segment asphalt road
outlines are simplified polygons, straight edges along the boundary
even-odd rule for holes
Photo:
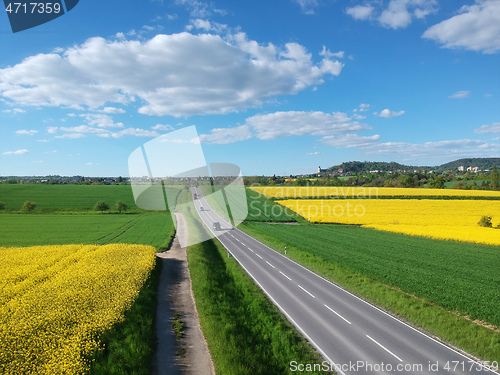
[[[191,188],[200,197],[193,201],[201,219],[228,251],[290,321],[322,355],[326,362],[308,365],[333,369],[339,374],[495,374],[481,364],[443,344],[357,297],[270,248],[225,221],[213,211],[199,189]],[[290,357],[290,372],[306,369],[307,364],[294,362]],[[222,230],[214,231],[213,222],[220,222]]]

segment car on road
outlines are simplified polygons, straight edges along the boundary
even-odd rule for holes
[[[213,228],[216,232],[217,231],[222,229],[220,223],[221,222],[214,222],[213,224]]]
[[[204,211],[204,210],[203,206],[200,206],[199,211]]]

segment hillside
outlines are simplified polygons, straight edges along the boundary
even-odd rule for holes
[[[343,162],[342,164],[333,166],[325,170],[328,172],[335,172],[342,168],[344,173],[353,173],[377,170],[381,172],[395,171],[432,170],[438,171],[453,170],[457,170],[461,165],[466,169],[469,167],[477,167],[481,170],[491,170],[495,166],[500,169],[500,158],[463,158],[437,166],[418,166],[406,165],[395,162],[381,162],[355,161]]]

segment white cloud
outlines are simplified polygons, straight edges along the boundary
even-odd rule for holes
[[[389,109],[385,109],[380,112],[381,113],[374,112],[374,115],[376,115],[380,117],[388,118],[397,117],[402,115],[406,112],[403,110],[398,112],[390,111]]]
[[[136,40],[108,40],[98,37],[89,39],[83,44],[68,49],[62,54],[38,54],[27,58],[15,66],[0,69],[0,95],[22,104],[34,106],[55,106],[96,109],[109,103],[124,104],[135,101],[144,103],[138,113],[150,115],[188,116],[198,114],[221,114],[259,106],[266,100],[276,96],[295,94],[309,87],[322,84],[326,75],[336,76],[340,74],[344,64],[325,57],[317,65],[304,47],[296,43],[287,43],[282,49],[270,44],[264,45],[248,39],[244,32],[224,37],[209,34],[195,35],[185,32],[179,34],[165,35],[161,34],[143,42]]]
[[[91,113],[87,114],[82,114],[78,116],[83,117],[84,117],[87,123],[91,126],[97,126],[101,128],[116,128],[116,127],[120,128],[124,127],[123,123],[119,122],[120,123],[115,123],[111,117],[105,114],[98,114]]]
[[[19,130],[15,132],[17,133],[16,134],[24,135],[28,135],[32,136],[37,133],[39,132],[36,130]]]
[[[55,138],[64,139],[77,139],[85,137],[85,135],[81,133],[67,133],[59,136],[55,136]]]
[[[57,133],[58,127],[47,127],[47,133],[49,134],[53,134]]]
[[[325,48],[327,47],[323,45],[323,49],[322,50],[319,54],[321,56],[323,56],[329,59],[334,58],[344,58],[345,53],[344,51],[340,51],[335,53],[333,53],[329,50]]]
[[[491,95],[493,94],[488,93],[484,94],[485,99],[486,98],[489,98],[493,96]]]
[[[191,17],[203,18],[207,18],[215,13],[223,16],[227,14],[226,10],[215,8],[211,2],[207,2],[196,0],[175,0],[175,4],[183,6],[190,12]]]
[[[343,135],[335,136],[332,135],[323,137],[320,141],[322,143],[329,146],[333,146],[339,148],[345,148],[362,147],[367,146],[372,144],[380,139],[380,135],[366,136],[360,136],[356,134],[347,134]]]
[[[166,124],[165,125],[159,124],[156,125],[151,127],[151,129],[155,130],[166,131],[170,131],[174,130],[174,127],[170,125]]]
[[[489,156],[498,154],[498,145],[485,141],[465,139],[466,140],[448,140],[432,142],[428,142],[421,144],[415,144],[403,142],[395,142],[379,143],[363,148],[367,155],[378,155],[393,154],[402,156],[421,157],[446,157],[450,159],[464,157],[469,157],[473,155],[477,157],[488,155]]]
[[[346,9],[346,14],[351,15],[354,19],[359,20],[367,20],[372,18],[375,8],[369,5],[365,6],[360,5],[356,5],[356,6],[349,8]]]
[[[103,109],[98,112],[100,112],[112,114],[123,114],[127,112],[123,109],[114,107],[104,107]]]
[[[246,123],[251,127],[256,134],[256,138],[266,140],[295,135],[322,135],[339,134],[364,130],[371,128],[365,124],[354,122],[345,113],[339,112],[330,113],[320,112],[288,111],[290,112],[278,112],[262,115],[256,115],[246,119]]]
[[[314,14],[314,8],[318,6],[318,4],[317,0],[292,0],[296,3],[299,4],[302,10],[305,14]]]
[[[21,150],[11,151],[4,152],[1,154],[6,155],[21,155],[29,152],[28,151],[27,149],[19,149]]]
[[[467,98],[469,96],[470,92],[468,91],[458,91],[456,92],[448,97],[448,98],[455,99],[460,99]]]
[[[197,29],[203,29],[207,31],[211,30],[212,27],[210,21],[206,20],[198,19],[193,19],[195,20],[190,20],[191,24]]]
[[[25,113],[26,111],[20,108],[13,108],[15,109],[10,109],[2,110],[3,113],[10,113],[14,114],[21,113]]]
[[[479,51],[488,54],[496,53],[500,51],[500,1],[496,0],[476,0],[476,4],[468,6],[466,5],[459,10],[459,14],[431,27],[425,31],[421,37],[434,40],[439,43],[445,48],[464,48],[468,50]]]
[[[344,113],[340,112],[335,112],[331,114],[323,112],[287,111],[289,112],[278,112],[267,114],[260,114],[247,118],[245,124],[234,128],[221,128],[213,129],[210,134],[199,135],[200,140],[205,143],[211,143],[224,144],[236,142],[254,137],[263,140],[270,140],[289,136],[314,135],[326,135],[347,133],[371,129],[368,125],[354,121]]]
[[[43,162],[43,160],[36,160],[34,161],[33,162],[33,163],[38,164],[42,164]]]
[[[252,134],[250,130],[248,125],[242,125],[237,127],[231,128],[216,128],[211,130],[211,134],[205,135],[200,135],[199,138],[200,142],[204,143],[213,144],[225,144],[232,143],[245,140],[252,138]]]
[[[311,153],[307,153],[306,155],[310,156],[319,155],[322,153],[320,152],[313,152]]]
[[[423,19],[428,15],[437,11],[437,0],[390,0],[389,2],[385,1],[377,1],[372,3],[378,7],[376,8],[371,5],[358,5],[346,9],[346,13],[350,15],[357,20],[368,20],[377,19],[381,26],[394,29],[403,28],[408,27],[414,18]]]
[[[362,120],[367,118],[368,117],[355,113],[351,116],[355,119],[358,120]]]
[[[48,143],[51,141],[44,139],[39,139],[41,140],[37,140],[37,142]]]
[[[65,132],[76,133],[103,133],[107,132],[107,130],[100,128],[96,128],[85,125],[79,125],[81,126],[71,127],[61,127],[58,129]]]
[[[491,125],[483,125],[476,129],[474,129],[474,133],[479,134],[498,133],[500,133],[500,122],[496,122]]]
[[[155,131],[146,130],[138,128],[129,128],[113,133],[110,135],[115,138],[120,138],[124,136],[124,135],[140,137],[156,137],[160,135],[160,134]]]
[[[368,111],[370,106],[370,104],[361,103],[359,106],[359,111],[361,112]]]

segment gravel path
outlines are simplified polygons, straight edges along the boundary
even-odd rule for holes
[[[160,279],[158,294],[156,334],[157,332],[157,351],[154,356],[151,373],[155,375],[175,375],[179,374],[196,375],[214,375],[215,371],[205,339],[201,331],[197,312],[194,302],[189,271],[187,263],[186,248],[181,248],[180,243],[187,243],[186,239],[188,233],[186,224],[182,214],[176,213],[177,225],[177,231],[172,246],[167,252],[157,253],[157,257],[164,263]],[[181,320],[184,324],[183,337],[179,340],[175,339],[171,326],[175,314],[179,314]]]

